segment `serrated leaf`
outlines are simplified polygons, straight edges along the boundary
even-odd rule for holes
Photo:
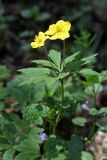
[[[43,132],[44,129],[42,128],[38,128],[36,125],[36,128],[32,128],[29,133],[29,137],[30,137],[40,134],[42,132]]]
[[[5,151],[3,155],[3,160],[13,160],[13,156],[15,152],[15,150],[11,149],[9,149]]]
[[[101,78],[101,82],[105,80],[107,80],[107,70],[103,71],[100,73]]]
[[[24,104],[27,100],[30,103],[39,101],[44,97],[45,91],[45,84],[44,82],[36,83],[37,84],[32,83],[28,85],[18,86],[26,79],[24,75],[19,75],[15,77],[13,81],[9,84],[8,88],[8,92],[9,92],[11,97],[13,98],[11,99],[15,99],[19,104]]]
[[[94,60],[95,62],[95,58],[97,54],[96,54],[89,56],[81,59],[81,61],[84,63],[82,65],[88,64],[93,62]]]
[[[50,86],[55,83],[55,80],[56,82],[58,80],[56,76],[55,78],[53,77],[47,76],[45,79],[46,85]]]
[[[23,140],[19,145],[14,146],[14,147],[16,150],[24,152],[25,151],[30,151],[30,150],[34,152],[36,153],[34,154],[38,154],[39,152],[39,146],[36,141],[35,139],[27,139]],[[35,137],[36,139],[36,136]]]
[[[49,53],[49,55],[48,55],[51,60],[56,66],[55,68],[59,71],[61,70],[61,52],[59,52],[55,50],[50,50]]]
[[[35,160],[35,158],[39,157],[39,153],[37,156],[35,152],[31,151],[26,151],[28,152],[25,151],[23,152],[18,154],[15,158],[15,160]]]
[[[58,79],[62,79],[68,76],[69,74],[69,72],[65,72],[67,73],[60,73],[57,78]]]
[[[26,68],[28,69],[24,69],[18,70],[23,73],[24,76],[23,77],[22,84],[21,82],[20,86],[26,84],[37,83],[41,81],[45,81],[45,78],[50,74],[50,70],[47,68]]]
[[[66,65],[71,62],[75,59],[78,54],[79,56],[80,51],[77,52],[73,54],[74,55],[69,56],[66,58],[65,59],[65,65]]]
[[[85,68],[87,69],[82,69],[80,72],[80,74],[84,75],[82,76],[86,76],[89,75],[87,76],[92,75],[97,75],[98,77],[99,73],[91,69]]]
[[[100,84],[95,84],[92,86],[86,87],[85,92],[90,95],[94,96],[98,93],[102,92],[103,90],[103,86]]]
[[[35,60],[31,62],[44,66],[48,67],[52,67],[52,64],[54,67],[54,64],[53,63],[51,64],[48,60]]]
[[[84,127],[87,121],[85,118],[81,117],[76,117],[72,119],[72,123],[79,126]]]
[[[30,77],[31,75],[38,76],[36,77],[43,75],[51,73],[49,72],[51,71],[47,68],[37,68],[31,67],[33,68],[20,69],[19,71],[26,75],[27,73]]]

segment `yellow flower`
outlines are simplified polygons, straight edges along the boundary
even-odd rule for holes
[[[45,45],[45,40],[49,37],[44,35],[46,34],[42,33],[44,32],[39,32],[38,36],[36,35],[34,40],[35,41],[31,43],[32,48],[37,48]]]
[[[65,39],[70,37],[70,36],[69,32],[71,27],[71,23],[68,21],[59,20],[56,24],[54,24],[50,25],[48,31],[45,32],[46,36],[47,35],[51,37],[49,39],[53,40],[58,39],[65,40]]]

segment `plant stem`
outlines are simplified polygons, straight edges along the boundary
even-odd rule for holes
[[[61,84],[61,90],[62,100],[61,98],[63,104],[64,98],[64,84],[63,79],[60,80]]]
[[[61,109],[60,109],[57,115],[55,123],[53,130],[53,134],[56,134],[56,130],[59,120],[60,122],[61,114]],[[60,80],[61,84],[61,100],[63,104],[64,98],[64,86],[63,79]]]
[[[59,120],[60,122],[61,109],[60,109],[57,115],[55,123],[53,130],[53,134],[56,134],[56,130]],[[61,101],[63,105],[64,97],[64,83],[63,79],[60,79],[61,87]],[[64,67],[65,64],[65,41],[63,41],[63,50],[62,63]]]
[[[59,113],[57,115],[55,123],[53,130],[53,135],[55,135],[56,134],[56,130],[58,123],[60,119],[60,110]]]
[[[62,61],[64,67],[65,64],[65,40],[63,40],[63,54]]]
[[[96,133],[97,132],[96,127],[96,123],[97,119],[95,118],[94,122],[93,122],[91,131],[88,136],[88,141],[92,141],[94,136]]]

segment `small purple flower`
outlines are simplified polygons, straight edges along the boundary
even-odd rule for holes
[[[47,137],[47,134],[43,132],[41,133],[40,134],[40,139],[41,141],[45,141]]]
[[[82,104],[81,108],[86,111],[90,110],[89,109],[89,102],[87,100],[86,102]]]

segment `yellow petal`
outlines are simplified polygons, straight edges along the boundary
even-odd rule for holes
[[[66,23],[65,21],[66,30],[69,31],[70,31],[71,25],[71,24],[68,20]]]
[[[56,33],[56,26],[57,25],[53,24],[49,26],[49,30],[44,33],[47,35],[52,35]]]
[[[68,21],[59,20],[56,24],[57,28],[60,28],[60,30],[65,31],[69,31],[71,27],[71,23]],[[61,28],[62,28],[62,29],[61,30]]]
[[[38,48],[38,44],[36,42],[32,42],[31,44],[32,48]]]
[[[51,38],[50,36],[50,40],[54,40],[58,39],[65,40],[65,39],[70,37],[70,36],[69,32],[61,32],[54,34]]]
[[[45,44],[45,42],[40,42],[42,43],[39,43],[38,47],[44,46]]]
[[[43,37],[44,39],[45,35],[43,32],[39,32],[38,36],[41,37]]]
[[[65,40],[67,38],[71,37],[70,36],[69,32],[63,32],[60,36],[60,38],[58,39]]]
[[[65,22],[62,20],[58,20],[60,21],[57,21],[56,25],[63,25]]]

